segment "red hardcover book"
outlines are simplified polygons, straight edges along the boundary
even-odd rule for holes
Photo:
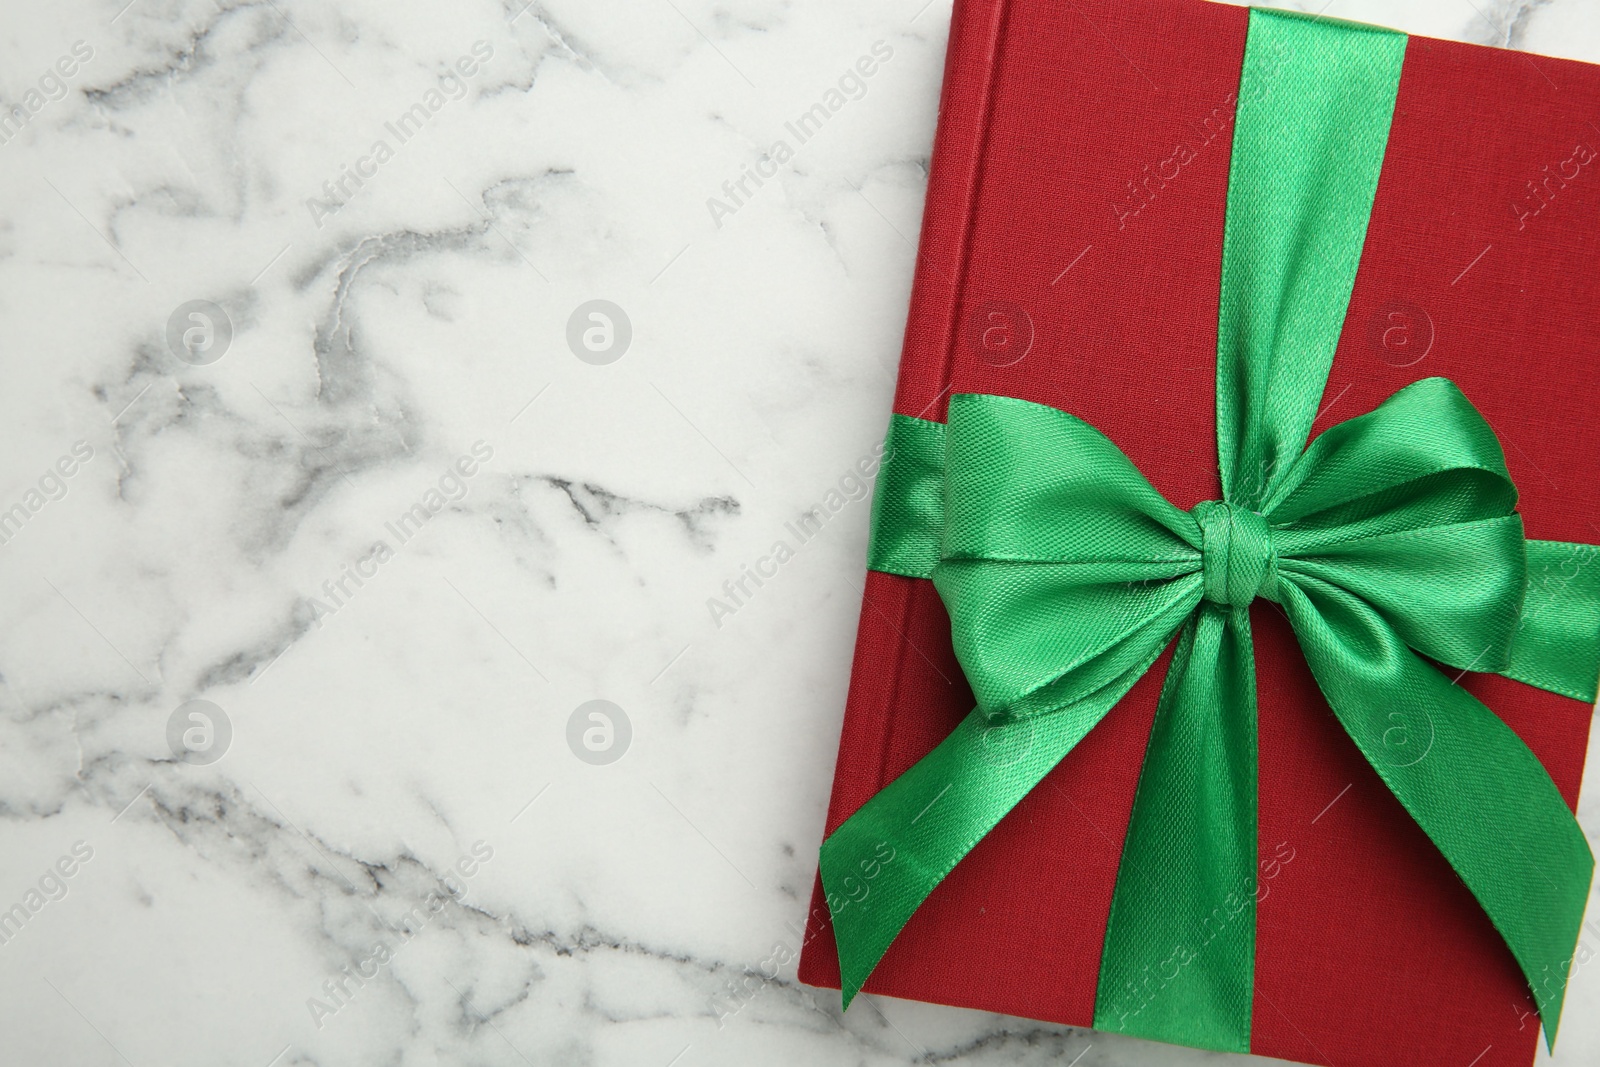
[[[1000,393],[1065,409],[1105,432],[1171,502],[1183,509],[1218,496],[1215,391],[1221,253],[1234,106],[1246,41],[1247,9],[1191,0],[956,0],[895,412],[942,421],[951,392]],[[1460,384],[1500,436],[1530,539],[1600,541],[1600,372],[1600,157],[1600,67],[1414,36],[1408,41],[1388,147],[1350,308],[1313,433],[1373,408],[1402,385],[1437,374]],[[1479,905],[1340,729],[1275,604],[1252,606],[1259,690],[1259,855],[1271,868],[1258,906],[1252,1052],[1313,1064],[1527,1067],[1540,1029],[1524,976]],[[877,993],[1088,1027],[1118,863],[1166,659],[956,867],[911,919],[864,988]],[[826,832],[938,745],[975,704],[952,652],[948,619],[932,582],[869,571]],[[1575,808],[1592,710],[1581,703],[1494,675],[1467,673],[1458,681],[1519,733]],[[838,988],[838,955],[818,883],[800,970],[802,982]]]

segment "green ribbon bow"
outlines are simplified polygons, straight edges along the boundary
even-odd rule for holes
[[[1259,596],[1282,607],[1328,704],[1364,756],[1473,893],[1523,969],[1552,1045],[1594,862],[1580,828],[1538,759],[1498,717],[1451,679],[1468,670],[1490,671],[1593,702],[1600,653],[1600,568],[1579,569],[1555,596],[1529,592],[1528,572],[1544,573],[1588,546],[1525,540],[1514,488],[1493,429],[1451,381],[1422,379],[1305,445],[1346,313],[1385,150],[1406,38],[1393,32],[1279,12],[1251,11],[1224,226],[1216,418],[1223,497],[1185,512],[1166,501],[1109,438],[1069,413],[1005,396],[954,395],[946,424],[894,416],[874,507],[872,568],[933,581],[950,615],[954,648],[979,706],[946,740],[857,811],[822,844],[821,865],[848,1004],[913,912],[964,855],[1094,727],[1177,637],[1145,756],[1107,924],[1094,1027],[1218,1050],[1249,1051],[1257,874],[1256,685],[1248,606]],[[1152,992],[1148,975],[1174,968]]]

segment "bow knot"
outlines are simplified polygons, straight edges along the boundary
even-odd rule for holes
[[[1270,528],[1264,517],[1246,507],[1218,500],[1199,503],[1191,512],[1201,529],[1203,593],[1205,599],[1229,607],[1247,607],[1257,596],[1277,600],[1278,559]]]

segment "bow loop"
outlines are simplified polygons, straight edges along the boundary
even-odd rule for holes
[[[996,724],[1062,711],[1154,659],[1202,597],[1200,530],[1193,517],[1167,502],[1113,443],[1087,423],[1057,409],[1005,397],[961,393],[951,399],[945,447],[945,490],[941,558],[931,575],[950,614],[954,649],[984,716]]]
[[[1453,382],[1437,377],[1417,381],[1398,390],[1373,410],[1329,428],[1312,441],[1286,472],[1260,510],[1274,526],[1292,526],[1305,530],[1337,530],[1348,538],[1509,514],[1518,500],[1499,442],[1489,424]]]
[[[1281,581],[1302,584],[1311,579],[1352,593],[1370,605],[1406,646],[1457,669],[1495,671],[1506,667],[1521,610],[1527,571],[1522,523],[1514,511],[1517,495],[1492,428],[1451,381],[1433,377],[1400,389],[1375,410],[1334,426],[1314,440],[1289,472],[1266,510],[1278,549]]]
[[[945,510],[941,556],[945,559],[979,559],[1030,562],[1151,564],[1170,570],[1173,563],[1199,570],[1199,533],[1193,518],[1166,501],[1113,442],[1083,420],[1058,409],[1009,397],[959,393],[950,399],[945,462]]]

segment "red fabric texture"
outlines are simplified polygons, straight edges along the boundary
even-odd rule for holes
[[[1102,429],[1178,507],[1219,496],[1215,438],[1215,364],[1221,247],[1232,125],[1248,17],[1246,9],[1188,0],[957,0],[895,411],[941,420],[950,391],[1001,393],[1062,407]],[[1600,542],[1600,453],[1591,442],[1600,422],[1600,231],[1600,159],[1575,164],[1600,143],[1600,67],[1415,37],[1408,46],[1392,133],[1348,318],[1313,434],[1373,407],[1405,383],[1436,374],[1455,380],[1502,438],[1530,538]],[[1539,1025],[1515,962],[1473,898],[1360,756],[1328,709],[1280,612],[1263,601],[1253,610],[1260,697],[1260,856],[1281,861],[1259,910],[1252,1051],[1338,1067],[1527,1067]],[[1090,1025],[1106,918],[1146,739],[1166,659],[963,861],[914,916],[866,986],[866,991],[1082,1026]],[[827,831],[934,747],[972,707],[931,582],[868,574]],[[1527,741],[1575,808],[1592,710],[1584,704],[1491,675],[1460,679]],[[837,988],[838,958],[819,888],[813,899],[800,979]]]

